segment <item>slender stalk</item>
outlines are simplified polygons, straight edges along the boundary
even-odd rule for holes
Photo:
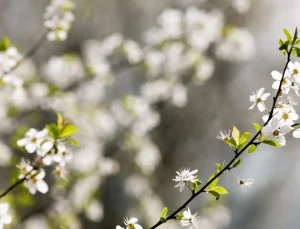
[[[177,210],[167,217],[165,222],[172,219],[175,219],[177,214],[178,213],[182,210],[196,197],[202,193],[206,192],[206,188],[215,180],[228,170],[229,172],[231,166],[240,155],[243,154],[250,145],[256,144],[255,141],[257,137],[261,134],[261,130],[259,130],[244,148],[239,151],[238,152],[237,150],[235,155],[229,163],[220,171],[210,180],[197,192],[192,194],[192,196],[177,209]],[[281,87],[283,83],[285,74],[289,63],[290,61],[292,50],[293,47],[291,47],[287,54],[287,61],[284,67],[281,80],[280,83],[279,88],[276,94],[273,98],[273,102],[271,110],[269,113],[269,116],[267,120],[264,124],[263,126],[266,126],[271,120],[273,118],[274,110],[276,106],[277,101],[281,92]],[[160,220],[156,224],[149,228],[152,229],[156,228],[159,226],[164,223],[164,222]]]
[[[34,55],[38,50],[44,43],[46,41],[47,35],[48,32],[46,32],[41,36],[40,36],[38,40],[36,42],[25,54],[20,61],[16,62],[18,63],[8,71],[3,74],[6,75],[10,73],[16,69],[19,65],[27,59]]]

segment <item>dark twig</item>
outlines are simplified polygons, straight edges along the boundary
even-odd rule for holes
[[[232,160],[220,171],[210,180],[197,192],[192,194],[193,195],[174,212],[166,218],[164,222],[161,220],[151,227],[149,228],[152,229],[156,228],[165,222],[172,219],[176,219],[176,215],[182,210],[196,197],[200,194],[206,192],[206,188],[214,181],[225,172],[228,170],[230,170],[231,166],[240,155],[245,152],[247,148],[251,145],[255,145],[258,143],[254,141],[256,140],[256,138],[261,134],[261,130],[259,130],[249,142],[245,147],[238,152],[238,150]],[[284,76],[288,66],[290,59],[293,47],[291,47],[287,54],[287,61],[284,68],[278,91],[277,91],[276,95],[273,99],[272,109],[271,110],[269,114],[269,116],[267,120],[264,124],[263,126],[266,126],[270,122],[273,117],[274,110],[276,106],[277,101],[281,92],[281,87],[284,80]]]

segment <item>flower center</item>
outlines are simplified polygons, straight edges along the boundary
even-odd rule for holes
[[[239,180],[239,184],[241,185],[245,184],[245,180]]]
[[[262,101],[261,98],[257,98],[256,103],[260,103]]]
[[[284,79],[282,82],[282,85],[286,84],[288,82]]]
[[[284,113],[282,116],[283,119],[287,120],[289,117],[287,113]]]
[[[276,129],[273,133],[274,136],[278,136],[279,135],[279,131],[277,130]]]
[[[298,74],[298,70],[297,69],[293,69],[293,74],[296,75]]]
[[[33,137],[31,140],[32,143],[36,143],[37,139],[36,137]]]
[[[134,225],[132,224],[128,224],[128,229],[135,229]]]

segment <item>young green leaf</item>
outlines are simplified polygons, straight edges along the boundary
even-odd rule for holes
[[[247,141],[244,142],[239,144],[240,145],[236,148],[239,150],[244,148],[248,143]]]
[[[236,146],[237,145],[235,140],[233,139],[231,139],[226,142],[230,147],[235,148]]]
[[[263,143],[276,147],[280,147],[281,146],[277,141],[268,139],[266,140],[264,140]]]
[[[60,229],[68,229],[66,227],[62,226],[60,226]]]
[[[220,186],[216,186],[212,188],[208,191],[213,191],[219,193],[217,194],[223,195],[228,194],[228,192],[224,187]]]
[[[240,138],[240,144],[244,143],[252,134],[249,132],[245,132],[245,134],[244,132]]]
[[[242,158],[235,160],[234,165],[233,163],[232,168],[236,168],[240,166],[242,163]]]
[[[72,138],[68,138],[67,141],[76,147],[79,147],[81,145],[79,143],[76,139]]]
[[[295,43],[297,40],[298,36],[298,32],[297,27],[296,27],[293,38],[292,44],[296,44]]]
[[[6,51],[11,45],[11,43],[8,37],[4,36],[1,41],[0,44],[0,51]]]
[[[215,187],[218,183],[218,178],[217,178],[213,181],[212,182],[212,184],[211,182],[207,188],[210,189],[213,187]],[[215,174],[213,174],[213,176],[212,174],[208,180],[209,181],[213,179],[215,176]]]
[[[255,145],[250,145],[248,149],[248,153],[250,154],[254,152],[255,150],[256,152],[257,146]]]
[[[232,136],[236,143],[236,145],[239,145],[240,137],[240,133],[238,129],[234,126],[233,125]]]
[[[220,197],[220,194],[217,192],[210,190],[211,191],[207,191],[212,195],[216,198],[217,201]]]
[[[69,125],[65,126],[59,136],[61,138],[68,137],[78,132],[78,128],[74,125]]]
[[[293,47],[293,52],[292,50],[293,54],[294,55],[298,57],[300,57],[300,48],[296,47]]]
[[[261,128],[260,124],[256,123],[253,123],[254,129],[255,127],[256,132],[258,132],[262,129]]]
[[[57,126],[56,124],[49,124],[45,126],[47,127],[46,128],[48,131],[49,136],[53,138],[54,139],[58,139],[59,136]]]
[[[166,207],[164,207],[161,213],[161,221],[163,221],[163,223],[166,219],[167,214],[168,212],[168,208]]]
[[[293,43],[293,39],[291,35],[287,29],[283,29],[284,33],[290,44],[292,44]]]

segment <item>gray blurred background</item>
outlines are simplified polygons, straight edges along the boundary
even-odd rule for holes
[[[190,5],[202,7],[218,7],[225,10],[229,21],[247,28],[254,34],[256,42],[256,57],[249,61],[235,64],[219,61],[213,77],[202,86],[189,85],[188,104],[183,108],[168,107],[162,111],[161,124],[153,131],[152,135],[163,156],[162,162],[155,173],[154,188],[159,194],[170,209],[175,209],[189,197],[188,191],[182,194],[173,188],[174,184],[172,180],[177,169],[183,166],[199,169],[200,179],[206,180],[214,171],[215,163],[230,160],[232,153],[226,145],[215,139],[219,129],[227,129],[235,125],[242,131],[253,131],[252,122],[262,122],[260,113],[254,110],[248,111],[250,93],[263,86],[270,91],[272,80],[270,72],[274,70],[282,71],[285,59],[278,50],[277,38],[282,36],[282,29],[287,28],[291,31],[300,24],[300,0],[253,0],[249,13],[244,17],[226,9],[229,0],[208,0],[205,4],[200,0],[85,0],[77,0],[76,19],[67,41],[59,44],[46,43],[33,58],[37,64],[42,64],[52,55],[58,55],[68,52],[79,52],[81,44],[88,39],[100,39],[114,32],[120,32],[126,37],[140,41],[143,32],[155,24],[157,15],[166,7],[185,8]],[[300,220],[298,215],[300,208],[298,197],[300,186],[296,181],[300,178],[299,155],[300,140],[289,138],[287,147],[278,149],[263,146],[252,155],[243,155],[244,163],[236,172],[241,178],[254,178],[255,184],[248,192],[243,193],[238,190],[236,180],[227,174],[219,181],[229,190],[229,194],[220,200],[231,212],[231,223],[225,228],[238,229],[272,229],[283,228],[296,229],[300,228]],[[28,50],[43,30],[41,18],[48,1],[44,0],[0,0],[0,37],[6,35],[23,51]],[[122,177],[129,173],[122,174],[122,169],[121,174],[108,178],[102,188],[101,197],[105,207],[105,217],[99,224],[85,222],[85,228],[112,228],[121,223],[129,201],[121,192]],[[193,201],[191,208],[198,212],[210,197],[200,196]],[[134,77],[127,77],[122,90],[134,90]],[[125,69],[124,74],[132,74]]]

